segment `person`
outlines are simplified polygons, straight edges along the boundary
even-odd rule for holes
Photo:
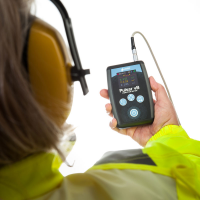
[[[139,200],[146,199],[150,200],[163,199],[200,199],[200,142],[196,140],[191,139],[184,130],[178,123],[176,113],[172,104],[167,95],[163,86],[155,81],[153,77],[149,78],[151,88],[157,98],[154,100],[155,118],[153,124],[150,125],[121,129],[116,128],[117,122],[113,117],[111,104],[106,104],[106,109],[109,115],[113,118],[110,125],[113,130],[122,134],[129,136],[141,145],[144,149],[133,149],[106,153],[94,166],[84,173],[74,174],[64,177],[60,174],[59,169],[62,162],[59,152],[59,139],[62,134],[62,129],[55,124],[45,113],[36,101],[30,91],[25,74],[22,69],[22,58],[24,42],[28,24],[28,19],[30,15],[30,5],[31,1],[19,0],[0,0],[0,89],[0,200],[23,200],[27,199],[44,200],[72,199],[91,200],[109,200],[134,199]],[[103,98],[109,99],[108,90],[104,89],[99,92]]]

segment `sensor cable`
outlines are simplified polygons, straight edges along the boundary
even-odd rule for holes
[[[152,50],[147,40],[143,34],[141,32],[137,31],[133,33],[131,37],[131,45],[132,49],[133,57],[134,62],[139,60],[138,59],[135,43],[134,40],[134,35],[136,34],[140,34],[142,36],[146,43],[150,51],[156,65],[160,75],[162,79],[168,94],[169,98],[171,101],[176,113],[179,125],[181,125],[180,121],[177,114],[174,104],[172,99],[168,88],[164,78],[161,71],[159,66],[154,55]]]

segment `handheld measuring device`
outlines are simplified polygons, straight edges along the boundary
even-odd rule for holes
[[[117,121],[117,128],[124,128],[148,124],[152,123],[154,119],[154,107],[150,85],[146,69],[143,60],[134,62],[107,67],[107,72],[108,90],[111,103],[112,107],[112,111]]]
[[[170,93],[164,78],[151,48],[147,40],[144,35],[140,32],[137,31],[132,34],[131,40],[131,44],[134,62],[123,64],[111,66],[107,68],[107,74],[108,90],[111,103],[112,109],[113,114],[117,121],[117,127],[122,129],[125,128],[143,125],[149,124],[153,123],[154,119],[154,106],[150,84],[145,66],[143,61],[138,61],[138,57],[134,40],[134,35],[138,33],[142,36],[146,43],[148,47],[156,65],[165,86],[169,98],[173,105],[173,102]],[[180,121],[177,115],[177,117],[180,126]]]

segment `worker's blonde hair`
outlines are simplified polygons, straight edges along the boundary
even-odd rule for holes
[[[64,157],[59,148],[60,139],[63,135],[63,130],[54,123],[44,112],[34,98],[31,92],[31,87],[28,81],[28,76],[22,64],[22,59],[24,44],[28,27],[29,27],[30,11],[30,6],[33,0],[0,0],[0,167],[20,160],[32,154],[49,151],[55,149]]]

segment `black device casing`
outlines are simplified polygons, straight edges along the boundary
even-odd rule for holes
[[[153,122],[154,118],[154,107],[151,89],[149,81],[147,72],[143,61],[137,61],[135,62],[127,63],[118,65],[110,66],[107,68],[107,72],[108,90],[111,103],[112,107],[112,110],[113,114],[117,121],[117,127],[120,128],[125,128],[154,123]],[[119,89],[117,77],[112,77],[111,79],[111,69],[119,68],[124,67],[135,65],[136,65],[139,64],[142,70],[142,72],[135,72],[137,73],[137,77],[140,89],[137,91],[130,91],[132,92],[127,91],[127,93],[123,94],[119,92]],[[137,109],[138,113],[138,117],[132,117],[129,112],[133,109]],[[119,101],[123,98],[127,100],[127,104],[124,106],[120,106]],[[126,98],[129,94],[133,94],[135,97],[134,101],[130,101]],[[144,101],[141,103],[137,102],[137,96],[138,96],[141,95],[144,97]]]

